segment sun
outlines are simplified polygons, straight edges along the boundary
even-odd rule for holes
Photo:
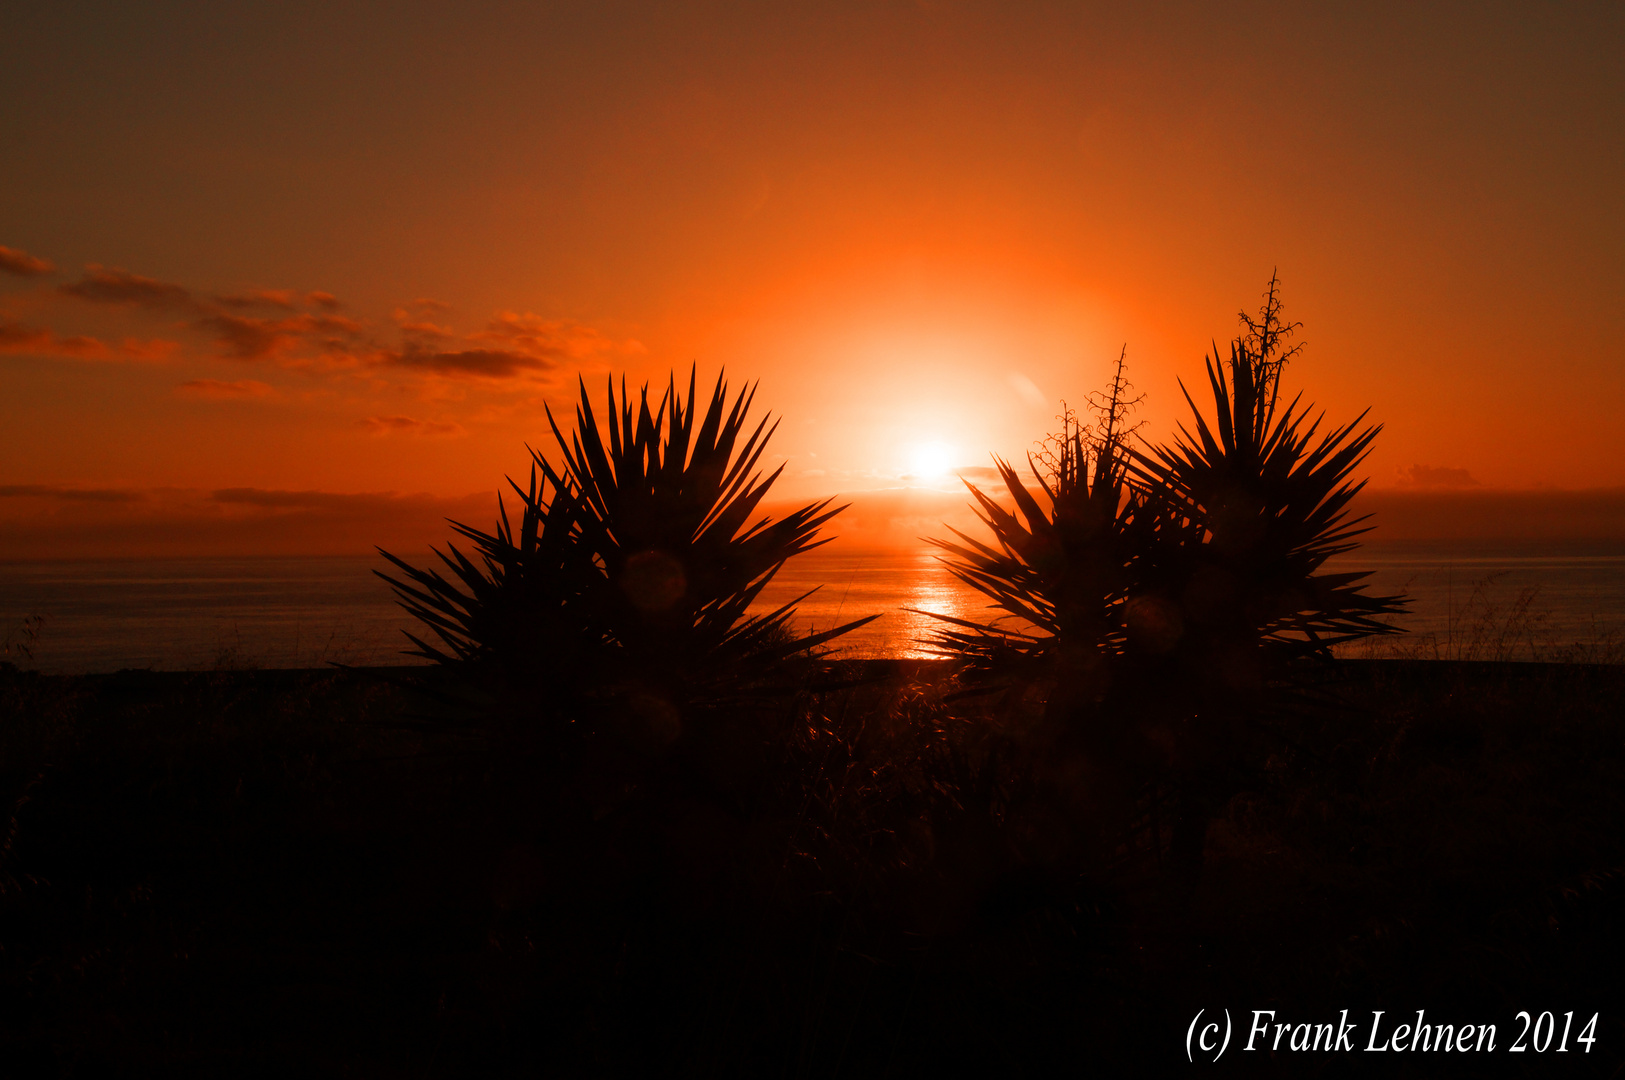
[[[913,444],[908,453],[910,474],[916,478],[933,479],[945,476],[951,471],[955,458],[954,448],[945,441],[929,441]]]

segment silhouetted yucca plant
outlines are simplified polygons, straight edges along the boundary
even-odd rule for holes
[[[603,568],[605,587],[593,593],[593,616],[610,630],[623,680],[678,699],[706,696],[763,672],[795,653],[805,653],[871,620],[875,615],[806,637],[787,632],[795,601],[768,613],[747,617],[747,610],[788,559],[828,542],[815,539],[818,529],[845,507],[829,508],[830,499],[799,508],[779,521],[751,519],[784,466],[764,478],[754,470],[774,430],[765,418],[747,435],[747,418],[756,387],[747,385],[728,406],[726,385],[720,375],[703,416],[699,412],[693,371],[686,401],[672,380],[653,410],[645,386],[635,412],[623,381],[619,403],[611,381],[607,391],[606,446],[582,382],[574,435],[567,439],[550,416],[569,479],[579,493],[579,539]]]
[[[587,726],[577,723],[591,703],[597,684],[613,670],[613,644],[607,627],[596,619],[589,597],[601,586],[604,572],[581,541],[579,500],[569,482],[538,458],[526,490],[509,481],[522,506],[519,530],[514,530],[500,492],[496,529],[489,534],[454,521],[451,528],[474,545],[470,555],[449,543],[445,552],[434,549],[445,571],[416,568],[380,548],[380,553],[403,573],[403,580],[379,572],[393,587],[401,603],[433,636],[407,635],[415,647],[408,653],[436,662],[453,675],[452,687],[442,697],[452,719],[499,733],[503,742],[560,749],[562,743],[578,741]]]
[[[1277,280],[1272,278],[1258,320],[1242,315],[1250,333],[1234,341],[1226,364],[1211,356],[1205,364],[1217,414],[1211,427],[1186,390],[1194,415],[1195,435],[1182,425],[1174,445],[1133,452],[1135,480],[1178,515],[1200,527],[1202,542],[1188,547],[1165,583],[1180,624],[1178,645],[1189,673],[1218,685],[1253,686],[1285,662],[1310,654],[1327,654],[1331,646],[1357,638],[1397,632],[1379,617],[1404,610],[1401,598],[1364,593],[1365,572],[1320,573],[1327,559],[1354,549],[1365,518],[1348,518],[1348,504],[1365,483],[1349,481],[1382,427],[1359,427],[1367,414],[1317,437],[1324,418],[1299,409],[1300,396],[1278,409],[1281,371],[1298,347],[1282,352],[1283,340],[1297,327],[1281,322]]]
[[[1097,400],[1098,424],[1091,430],[1078,423],[1069,411],[1062,416],[1063,428],[1039,461],[1028,455],[1032,475],[1048,504],[1046,508],[1007,462],[994,459],[1017,513],[1010,512],[968,481],[981,521],[991,530],[996,547],[953,530],[962,543],[934,540],[951,572],[989,597],[995,607],[1031,625],[1028,631],[937,615],[947,625],[930,640],[939,651],[966,658],[982,669],[1027,669],[1030,675],[1045,673],[1058,677],[1063,698],[1081,700],[1110,683],[1107,660],[1127,647],[1127,606],[1144,559],[1159,545],[1161,523],[1152,519],[1157,507],[1127,485],[1128,458],[1123,445],[1128,400],[1121,356],[1110,389]]]
[[[1311,418],[1299,395],[1280,407],[1280,383],[1283,367],[1298,350],[1281,348],[1296,326],[1282,322],[1277,279],[1271,278],[1258,319],[1242,314],[1247,333],[1233,341],[1228,362],[1220,363],[1216,348],[1205,364],[1217,414],[1211,427],[1190,395],[1196,434],[1181,425],[1174,444],[1132,452],[1135,483],[1165,507],[1164,516],[1184,520],[1192,529],[1191,541],[1178,547],[1149,584],[1147,602],[1166,629],[1166,654],[1153,665],[1167,711],[1181,721],[1165,728],[1166,767],[1178,797],[1171,851],[1175,873],[1191,888],[1200,875],[1207,823],[1231,794],[1255,780],[1272,742],[1268,717],[1312,703],[1295,689],[1304,677],[1291,662],[1311,656],[1329,657],[1334,644],[1396,631],[1379,617],[1404,610],[1401,598],[1364,593],[1365,572],[1322,573],[1326,560],[1355,549],[1364,518],[1349,519],[1348,504],[1364,484],[1349,481],[1381,427],[1360,427],[1365,415],[1321,435],[1323,415]]]
[[[1002,460],[999,469],[1020,518],[971,487],[997,548],[961,535],[962,545],[938,541],[954,573],[1036,629],[1017,634],[959,619],[935,638],[939,648],[987,669],[1012,660],[1036,663],[1049,678],[1048,714],[1072,733],[1108,783],[1132,799],[1171,783],[1180,801],[1174,841],[1187,867],[1199,865],[1205,824],[1218,801],[1257,760],[1256,720],[1267,705],[1261,692],[1295,660],[1357,637],[1394,632],[1379,617],[1402,609],[1398,598],[1364,594],[1365,573],[1320,573],[1326,559],[1353,549],[1361,521],[1347,518],[1347,505],[1361,485],[1348,482],[1380,428],[1357,430],[1362,418],[1317,438],[1321,420],[1307,420],[1296,399],[1278,410],[1283,336],[1276,282],[1272,278],[1262,315],[1233,346],[1228,366],[1207,362],[1219,418],[1211,428],[1194,405],[1196,436],[1183,429],[1174,447],[1125,447],[1122,357],[1091,439],[1065,423],[1048,477],[1032,469],[1050,505],[1047,511]]]
[[[545,715],[571,722],[619,715],[658,744],[675,737],[688,704],[721,701],[762,684],[787,657],[809,653],[869,618],[803,637],[788,629],[794,603],[760,615],[746,615],[762,590],[789,558],[817,546],[816,530],[842,509],[811,503],[779,521],[749,521],[782,468],[764,479],[754,469],[772,433],[765,419],[745,436],[753,387],[739,393],[730,409],[720,376],[703,417],[698,413],[693,377],[686,402],[672,383],[652,410],[645,386],[635,413],[623,383],[619,404],[611,382],[608,394],[608,445],[601,435],[583,382],[571,438],[548,415],[565,462],[559,470],[535,450],[529,491],[511,485],[525,507],[517,536],[503,507],[493,534],[452,523],[476,548],[472,559],[453,546],[439,556],[451,574],[417,569],[384,552],[406,575],[405,581],[387,576],[407,610],[435,632],[437,645],[414,636],[415,654],[441,663],[519,722]]]
[[[1033,745],[1044,749],[1029,767],[1056,782],[1035,787],[1041,803],[1065,808],[1058,821],[1086,846],[1098,868],[1117,863],[1119,847],[1137,852],[1138,821],[1160,806],[1163,747],[1179,718],[1159,681],[1158,654],[1149,665],[1144,654],[1167,652],[1167,620],[1145,597],[1199,534],[1187,519],[1166,512],[1169,504],[1131,483],[1127,414],[1133,407],[1124,373],[1126,349],[1105,393],[1090,396],[1096,423],[1086,427],[1064,410],[1061,429],[1029,463],[1038,493],[1029,490],[1008,462],[997,462],[1014,514],[969,483],[981,519],[994,536],[992,545],[955,531],[961,542],[936,541],[951,572],[992,599],[994,607],[1031,624],[1021,632],[949,617],[932,642],[940,652],[969,660],[972,670],[998,684],[1013,676],[1015,686],[1039,686],[1044,696],[1044,723]]]

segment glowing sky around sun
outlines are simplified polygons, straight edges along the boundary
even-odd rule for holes
[[[1197,388],[1209,343],[1226,341],[1279,266],[1288,316],[1305,324],[1289,381],[1343,420],[1368,407],[1386,427],[1367,468],[1376,486],[1589,487],[1625,485],[1625,144],[1624,9],[1610,4],[1417,6],[919,3],[799,5],[54,4],[7,12],[0,55],[0,491],[85,500],[85,491],[420,492],[445,499],[491,490],[547,440],[544,404],[568,408],[579,373],[599,395],[606,373],[662,383],[672,369],[761,381],[756,405],[783,418],[772,445],[786,494],[811,496],[946,481],[953,470],[1023,453],[1103,380],[1124,343],[1149,432],[1164,437],[1187,412],[1176,379]]]

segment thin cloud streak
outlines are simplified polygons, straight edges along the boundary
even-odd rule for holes
[[[178,347],[178,343],[161,339],[143,340],[128,337],[116,346],[90,336],[60,336],[50,329],[33,327],[11,320],[0,318],[0,354],[61,357],[85,360],[126,360],[142,362],[161,362],[168,359]]]
[[[458,352],[440,352],[430,353],[409,351],[386,355],[384,362],[390,366],[426,371],[455,378],[476,377],[490,379],[512,378],[526,371],[545,372],[558,367],[557,361],[511,351],[491,349],[477,349]]]
[[[61,337],[48,329],[30,327],[15,321],[0,319],[0,353],[58,356],[99,359],[110,357],[113,351],[101,340],[87,336]]]
[[[220,357],[249,361],[272,360],[304,348],[315,348],[325,355],[352,356],[364,350],[363,329],[359,323],[341,316],[301,314],[281,319],[266,319],[228,314],[216,314],[197,321],[194,326],[213,335]]]
[[[236,400],[273,398],[278,396],[276,390],[267,384],[256,380],[244,380],[226,381],[210,379],[193,379],[178,385],[175,391],[183,396],[211,400]]]
[[[22,277],[36,277],[49,275],[55,273],[56,266],[48,260],[34,256],[24,251],[0,245],[0,270]]]
[[[296,310],[295,295],[292,290],[255,290],[247,293],[216,296],[216,301],[224,307],[235,310],[271,309],[290,312]]]
[[[290,289],[257,289],[242,293],[219,295],[214,298],[215,302],[225,308],[236,310],[268,309],[292,313],[302,307],[319,309],[328,312],[338,311],[343,306],[332,294],[320,291],[313,291],[302,294]]]
[[[189,290],[181,286],[134,274],[118,268],[105,268],[92,263],[81,280],[59,286],[58,291],[65,295],[94,304],[142,307],[161,311],[197,309],[200,305]]]
[[[383,436],[394,434],[405,434],[417,436],[460,436],[467,433],[461,425],[451,422],[429,421],[402,415],[392,416],[373,416],[360,421],[360,425],[366,428],[374,435]]]
[[[1400,482],[1403,487],[1425,489],[1461,489],[1478,487],[1479,483],[1466,468],[1437,467],[1423,464],[1413,464],[1398,470]]]

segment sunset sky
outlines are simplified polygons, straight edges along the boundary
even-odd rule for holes
[[[757,405],[783,418],[770,452],[786,463],[782,494],[806,497],[934,485],[921,474],[1021,454],[1102,381],[1125,342],[1148,434],[1161,439],[1187,414],[1176,380],[1199,390],[1204,351],[1228,340],[1278,267],[1288,316],[1305,324],[1287,380],[1341,423],[1368,407],[1385,429],[1366,465],[1374,488],[1429,490],[1622,489],[1625,480],[1625,8],[1616,3],[1543,5],[989,4],[356,4],[6,4],[0,28],[0,557],[41,554],[57,529],[146,528],[143,551],[162,551],[179,523],[235,522],[289,508],[344,507],[332,527],[361,542],[390,515],[467,510],[548,443],[543,403],[568,405],[580,373],[600,400],[606,373],[662,384],[673,369],[761,382]]]

